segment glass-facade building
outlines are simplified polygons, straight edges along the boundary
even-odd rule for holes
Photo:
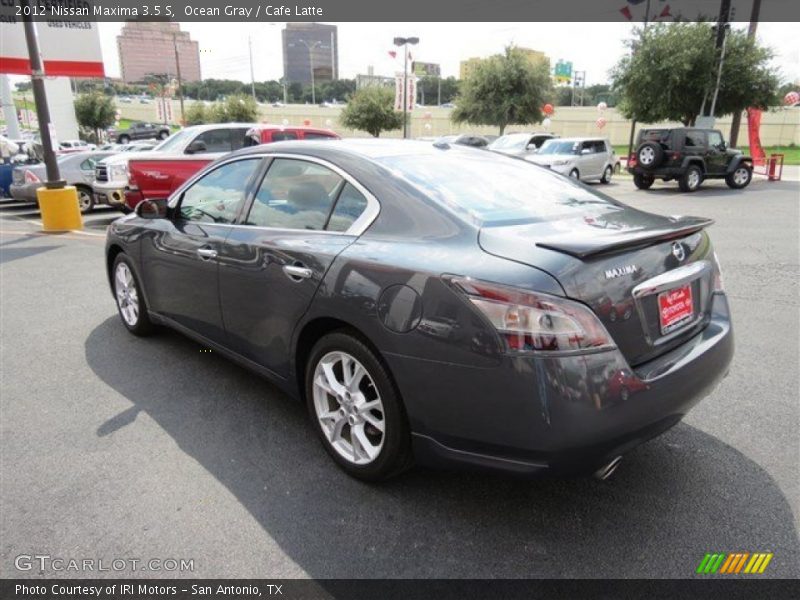
[[[284,79],[286,83],[293,83],[310,84],[312,80],[312,67],[315,82],[331,81],[338,79],[338,35],[336,26],[316,23],[287,23],[286,28],[282,31],[283,45]]]

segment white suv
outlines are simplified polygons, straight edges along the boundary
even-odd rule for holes
[[[609,141],[602,138],[560,138],[546,141],[536,153],[525,158],[525,159],[570,177],[582,180],[597,180],[603,183],[609,183],[613,174],[617,169],[619,162]]]

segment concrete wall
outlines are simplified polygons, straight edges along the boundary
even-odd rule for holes
[[[627,144],[630,131],[630,121],[621,116],[615,109],[608,109],[601,114],[595,107],[558,107],[551,119],[550,131],[562,136],[576,136],[599,135],[610,138],[613,144]],[[332,128],[343,136],[366,137],[367,133],[343,129],[338,123],[339,107],[324,108],[310,105],[292,105],[276,108],[266,105],[260,105],[260,120],[281,125],[285,120],[292,125],[302,125],[307,118],[315,126]],[[497,134],[497,127],[475,127],[467,125],[455,125],[450,120],[451,110],[437,107],[416,108],[412,113],[411,128],[411,137],[434,136],[465,132]],[[760,136],[764,146],[800,144],[800,108],[776,108],[763,114]],[[145,120],[155,120],[155,104],[144,105],[134,104],[120,104],[122,117]],[[727,138],[732,117],[728,116],[718,120],[717,125]],[[542,126],[510,126],[507,131],[544,130]],[[740,145],[745,145],[747,140],[746,118],[743,120],[739,141]],[[595,122],[600,115],[607,120],[604,129],[597,129]],[[401,130],[381,134],[386,137],[401,137]],[[177,100],[173,106],[173,113],[178,119],[180,112]],[[680,123],[661,123],[657,126],[680,126]],[[641,124],[636,127],[652,126],[656,124]],[[187,100],[187,108],[192,102]]]

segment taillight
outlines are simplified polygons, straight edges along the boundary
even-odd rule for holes
[[[717,254],[713,251],[713,292],[724,292],[723,277],[721,268]]]
[[[678,151],[673,151],[671,154],[671,159],[676,161],[681,159],[681,153]]]
[[[637,159],[635,154],[632,154],[628,157],[627,166],[631,167],[635,167],[637,163]]]
[[[36,174],[29,170],[26,170],[24,175],[25,183],[40,183],[41,181],[39,177]]]
[[[596,349],[611,349],[616,347],[601,322],[589,308],[577,302],[563,298],[540,293],[536,293],[468,278],[453,277],[448,279],[449,283],[466,295],[468,299],[493,325],[505,342],[507,350],[514,353],[537,352],[557,352]]]

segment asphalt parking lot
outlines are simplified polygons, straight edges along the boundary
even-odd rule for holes
[[[11,202],[0,202],[0,433],[0,577],[93,576],[86,572],[18,571],[13,564],[20,554],[44,554],[62,558],[193,559],[193,572],[114,571],[107,576],[278,577],[346,578],[351,577],[691,577],[705,552],[774,552],[774,558],[763,577],[800,577],[798,442],[800,411],[798,383],[800,182],[757,182],[739,193],[713,181],[696,194],[680,194],[673,183],[638,192],[628,178],[598,188],[637,207],[665,214],[695,214],[716,219],[711,234],[721,261],[732,308],[738,349],[728,378],[680,424],[665,435],[629,453],[611,480],[577,479],[518,480],[482,474],[415,470],[384,485],[363,485],[336,469],[313,434],[303,408],[261,379],[170,331],[146,340],[129,335],[119,322],[103,268],[103,230],[118,213],[100,210],[88,217],[85,232],[43,236],[34,209]]]

